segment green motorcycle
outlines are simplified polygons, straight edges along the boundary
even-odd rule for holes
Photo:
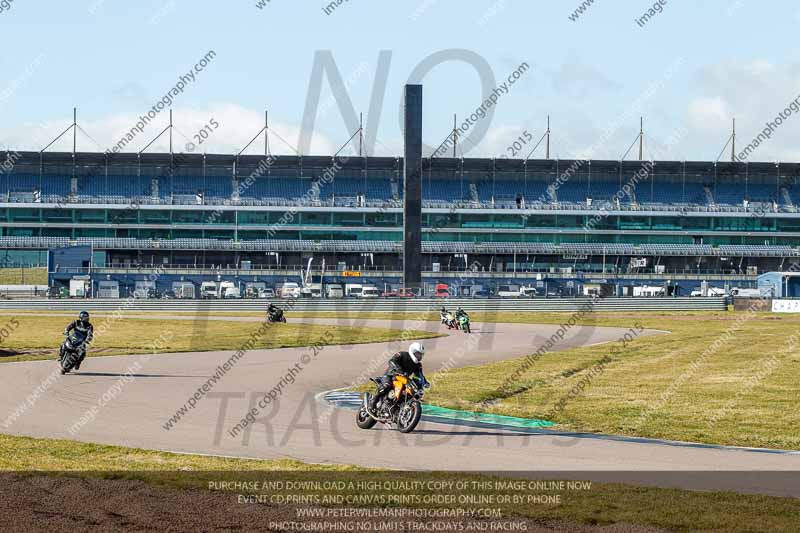
[[[463,331],[467,333],[471,333],[470,324],[470,319],[467,314],[463,314],[458,317],[458,322],[459,328]]]

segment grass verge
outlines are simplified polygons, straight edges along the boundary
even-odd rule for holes
[[[541,489],[498,488],[500,479],[470,474],[378,471],[349,466],[308,465],[294,460],[253,460],[179,454],[68,441],[0,435],[0,470],[25,474],[42,473],[75,477],[138,480],[167,488],[208,490],[210,482],[236,481],[345,483],[338,489],[309,487],[283,492],[308,497],[336,494],[354,497],[363,496],[365,492],[347,484],[362,482],[377,483],[418,481],[484,483],[481,488],[471,485],[467,493],[484,499],[484,503],[455,504],[438,502],[413,505],[414,508],[495,508],[501,510],[503,517],[513,516],[545,521],[565,521],[586,524],[634,524],[683,531],[796,531],[800,509],[800,500],[790,498],[638,487],[615,484],[584,484],[584,489],[564,492],[558,504],[542,504],[528,500],[529,496],[543,496]],[[441,495],[444,491],[423,487],[417,493],[420,497]],[[524,504],[501,503],[503,498],[515,495],[526,500]],[[239,490],[246,494],[275,494],[276,490]],[[369,505],[354,502],[345,507],[365,507]],[[485,498],[492,496],[495,503],[485,504]],[[387,492],[379,489],[367,493],[382,494]]]
[[[48,285],[47,270],[45,267],[37,267],[35,268],[0,268],[0,285]]]
[[[245,322],[204,320],[202,330],[198,330],[197,321],[129,318],[114,319],[113,314],[94,318],[95,338],[88,356],[99,356],[147,353],[151,344],[158,339],[158,352],[235,350],[244,345],[261,326],[261,322]],[[0,362],[28,361],[54,358],[63,338],[63,330],[73,317],[18,315],[0,318]],[[403,332],[398,330],[332,325],[288,324],[272,324],[266,335],[257,337],[256,349],[319,345],[353,344],[375,342],[385,342],[402,338]],[[420,331],[413,334],[418,338],[431,338],[438,334]]]
[[[669,330],[670,335],[637,336],[627,343],[618,342],[562,351],[549,351],[526,362],[524,358],[450,370],[440,375],[427,376],[435,383],[427,397],[431,403],[450,408],[529,418],[543,418],[556,422],[559,429],[732,445],[800,450],[800,412],[794,407],[800,394],[800,345],[790,341],[800,330],[800,315],[738,312],[666,312],[590,313],[576,323],[575,330],[604,326]],[[472,313],[473,328],[479,329],[482,321],[563,325],[573,316],[569,313],[503,313]],[[401,319],[403,314],[373,313],[350,316],[356,318]]]
[[[560,429],[617,434],[719,444],[792,449],[800,449],[800,412],[793,407],[799,394],[800,358],[796,334],[800,326],[800,317],[790,315],[721,313],[622,313],[598,314],[580,322],[579,328],[610,326],[670,330],[670,334],[634,338],[629,342],[619,342],[549,353],[534,359],[518,359],[453,370],[440,376],[431,390],[430,402],[447,407],[531,418],[544,418],[556,422]],[[532,316],[502,317],[504,321],[562,324],[569,318],[563,314],[539,314]]]

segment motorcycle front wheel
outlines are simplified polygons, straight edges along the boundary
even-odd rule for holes
[[[413,401],[407,402],[401,407],[400,411],[397,415],[397,424],[398,430],[402,433],[409,433],[415,429],[421,419],[422,409],[421,404],[415,400]]]
[[[77,361],[77,355],[65,351],[64,355],[59,358],[59,363],[61,367],[61,371],[62,375],[68,373],[72,370],[75,365]]]
[[[370,429],[378,422],[368,414],[363,406],[359,410],[356,417],[356,422],[358,427],[362,429]]]

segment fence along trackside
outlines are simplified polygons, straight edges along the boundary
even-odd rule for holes
[[[466,311],[479,312],[522,312],[529,311],[552,312],[573,312],[586,305],[588,298],[494,299],[485,300],[459,299],[353,299],[334,300],[324,299],[302,299],[291,304],[293,312],[415,312],[437,309],[443,305],[449,307],[462,306]],[[597,311],[726,311],[729,302],[725,297],[688,297],[624,298],[610,297],[597,300],[593,307]],[[240,311],[263,312],[268,304],[268,300],[166,300],[138,299],[127,309],[131,311],[154,312],[201,312]],[[0,310],[78,311],[84,309],[95,312],[112,311],[119,308],[120,299],[89,299],[49,300],[39,299],[0,301]],[[280,306],[289,304],[288,300],[270,300]]]

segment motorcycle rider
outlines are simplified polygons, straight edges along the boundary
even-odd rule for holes
[[[85,341],[79,349],[78,360],[74,368],[75,370],[79,370],[82,362],[86,355],[87,346],[90,344],[93,339],[93,326],[89,320],[89,314],[86,310],[79,313],[79,318],[71,323],[65,328],[64,335],[68,336],[71,331],[75,330],[81,333],[85,336]],[[61,352],[61,358],[64,354],[63,345],[62,343]]]
[[[409,345],[408,351],[402,351],[395,354],[390,358],[386,372],[381,381],[380,387],[373,396],[368,407],[371,414],[374,413],[380,400],[392,389],[394,377],[400,373],[407,376],[416,375],[419,379],[423,387],[429,387],[430,385],[424,376],[422,365],[422,361],[425,353],[425,348],[423,344],[419,342],[415,342]]]
[[[281,309],[272,303],[270,303],[267,310],[268,317],[270,317],[274,320],[278,320],[280,317],[282,313]]]
[[[456,320],[460,319],[462,316],[466,316],[467,314],[462,308],[461,306],[458,306],[455,315]]]

